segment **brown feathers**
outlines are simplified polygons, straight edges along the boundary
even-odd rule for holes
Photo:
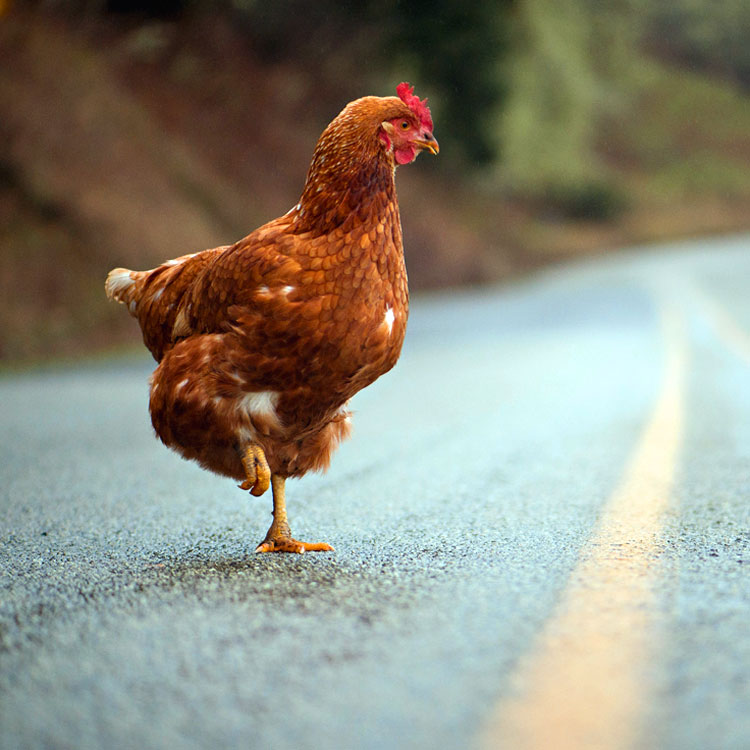
[[[213,471],[243,479],[242,451],[250,442],[261,444],[273,473],[289,476],[326,468],[333,450],[349,433],[348,399],[396,364],[402,344],[409,310],[400,221],[394,183],[396,147],[436,151],[437,145],[413,111],[397,97],[365,97],[349,104],[320,136],[299,203],[283,216],[263,226],[233,245],[180,257],[144,273],[115,268],[106,281],[107,296],[125,304],[141,326],[145,343],[159,363],[151,379],[150,410],[155,431],[166,444]],[[412,142],[393,144],[384,123],[407,121],[414,134]]]

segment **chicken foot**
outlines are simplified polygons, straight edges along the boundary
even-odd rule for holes
[[[274,519],[263,542],[256,549],[256,553],[273,552],[282,552],[303,553],[307,551],[333,551],[333,547],[325,543],[311,543],[301,542],[292,538],[287,516],[285,504],[285,477],[274,474],[271,478],[273,497],[273,513]]]
[[[251,443],[246,449],[241,459],[246,475],[246,479],[238,486],[244,490],[249,490],[255,496],[260,496],[268,489],[271,478],[271,472],[264,452],[261,446],[255,443]]]

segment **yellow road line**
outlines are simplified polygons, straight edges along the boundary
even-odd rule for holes
[[[653,583],[663,516],[670,503],[683,433],[683,384],[686,359],[686,338],[682,321],[673,311],[664,315],[666,358],[662,389],[654,411],[632,457],[622,481],[606,505],[593,536],[584,547],[560,605],[516,674],[514,695],[499,705],[481,738],[483,747],[516,750],[570,750],[634,748],[640,719],[650,697],[640,678],[655,649],[651,626],[654,602]]]
[[[750,336],[733,318],[725,309],[703,291],[693,287],[689,290],[691,298],[709,321],[720,340],[732,351],[750,365]]]

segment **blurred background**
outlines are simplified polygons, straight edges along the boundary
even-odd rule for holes
[[[153,0],[0,0],[0,363],[11,364],[113,349],[141,341],[135,321],[104,297],[103,280],[111,266],[148,268],[177,255],[234,241],[296,204],[318,134],[348,101],[366,94],[391,95],[400,80],[412,81],[419,96],[429,98],[442,153],[399,171],[398,184],[411,286],[415,290],[493,282],[585,254],[607,252],[629,244],[750,229],[750,4],[745,0],[472,0],[381,0],[347,4],[330,0]]]

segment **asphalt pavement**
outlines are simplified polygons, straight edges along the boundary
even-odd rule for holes
[[[0,748],[488,748],[552,747],[745,749],[750,741],[750,236],[614,253],[488,290],[436,294],[414,298],[405,349],[396,368],[354,399],[354,436],[335,454],[331,471],[287,483],[291,528],[298,538],[332,543],[335,553],[254,555],[270,521],[270,497],[255,498],[166,450],[153,436],[147,412],[148,355],[0,376]]]

